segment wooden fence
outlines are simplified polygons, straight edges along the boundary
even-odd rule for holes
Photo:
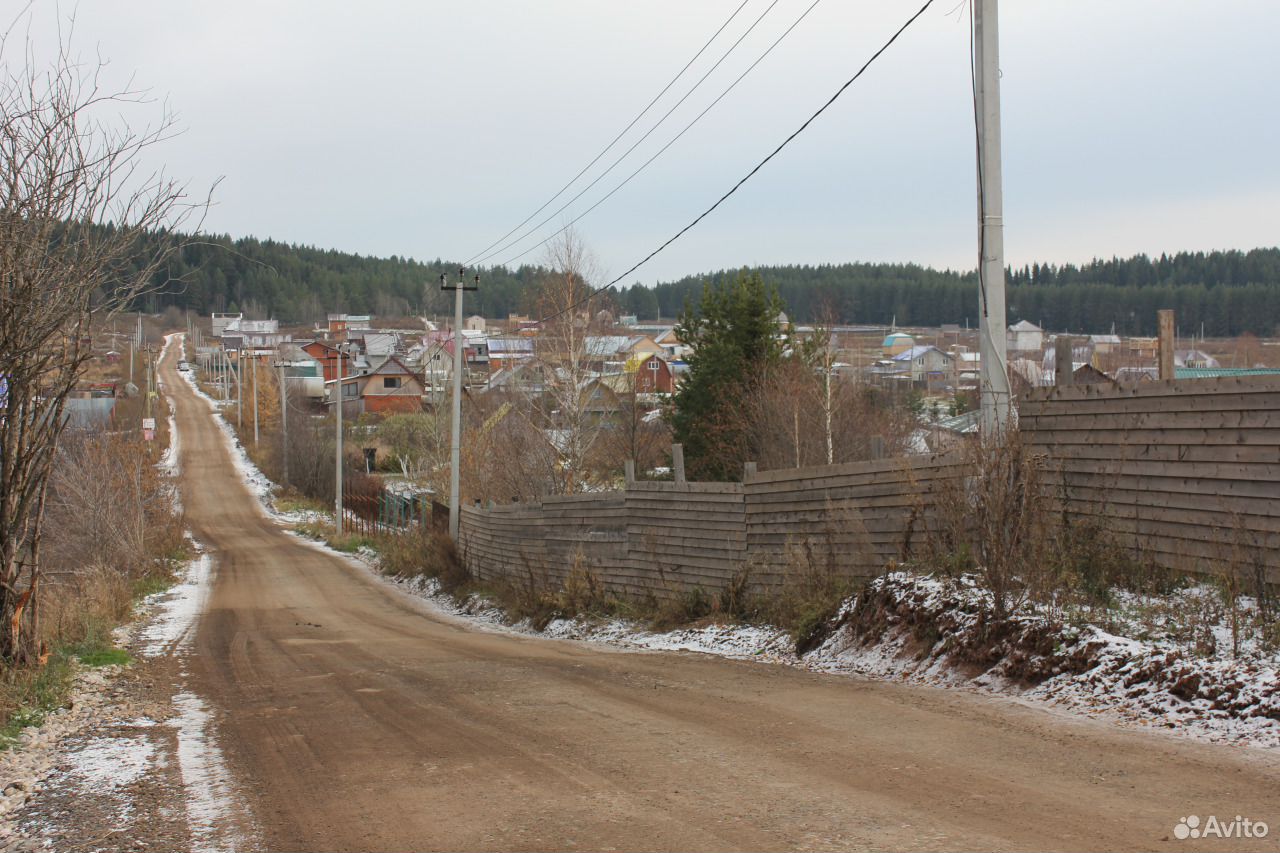
[[[1032,393],[1019,407],[1020,428],[1026,444],[1048,456],[1050,469],[1070,512],[1095,520],[1125,540],[1138,554],[1176,571],[1262,573],[1272,583],[1280,583],[1280,376],[1248,376],[1225,378],[1151,382],[1119,389],[1093,385],[1046,389]]]
[[[541,503],[463,508],[461,545],[470,570],[481,578],[504,577],[560,585],[580,560],[614,593],[664,599],[695,586],[716,592],[744,569],[757,590],[779,585],[798,558],[832,563],[854,575],[874,576],[924,532],[933,499],[941,483],[963,473],[956,456],[938,455],[747,474],[741,484],[632,482],[621,492],[544,499]],[[1048,458],[1051,485],[1074,516],[1099,521],[1144,557],[1176,571],[1216,572],[1225,567],[1280,583],[1280,377],[1256,377],[1147,383],[1130,389],[1083,386],[1036,391],[1020,403],[1019,420],[1024,443]]]

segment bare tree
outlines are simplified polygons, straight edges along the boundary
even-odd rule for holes
[[[836,368],[835,348],[820,336],[795,348],[792,356],[772,367],[761,380],[743,415],[749,425],[761,470],[847,463],[871,458],[871,438],[882,438],[884,452],[894,456],[906,451],[914,424],[910,411],[874,389],[841,376]]]
[[[578,234],[569,227],[548,244],[546,263],[548,271],[538,291],[538,311],[545,320],[539,332],[535,347],[535,358],[542,375],[541,397],[532,411],[537,426],[546,432],[559,458],[560,480],[556,491],[567,494],[578,492],[587,473],[588,459],[600,432],[599,418],[591,411],[588,385],[594,374],[590,363],[598,353],[591,352],[590,338],[597,329],[596,314],[603,306],[603,297],[593,296],[593,283],[600,273],[597,262]]]
[[[152,289],[179,242],[166,236],[202,206],[188,203],[185,187],[143,165],[151,149],[174,133],[173,114],[163,111],[156,125],[139,130],[106,118],[126,104],[146,103],[145,93],[130,89],[111,89],[102,82],[103,62],[81,63],[71,55],[68,36],[51,61],[41,66],[31,43],[14,40],[12,31],[0,40],[0,297],[0,369],[4,370],[0,423],[0,641],[0,658],[17,663],[38,662],[40,559],[41,530],[51,467],[64,425],[64,405],[91,356],[92,323],[127,306]]]
[[[621,382],[621,389],[617,391],[618,411],[599,442],[599,468],[614,475],[623,469],[627,460],[634,461],[638,474],[651,470],[661,462],[671,445],[671,433],[669,424],[661,415],[665,402],[656,395],[639,392],[639,365],[631,364]]]

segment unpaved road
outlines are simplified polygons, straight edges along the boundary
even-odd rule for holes
[[[1275,827],[1258,849],[1276,849],[1280,825],[1280,773],[1274,756],[1185,742],[1066,717],[987,697],[820,675],[788,668],[673,653],[636,653],[474,630],[440,615],[345,562],[298,541],[261,515],[236,474],[207,406],[176,375],[172,356],[161,370],[177,406],[186,513],[193,530],[216,554],[217,580],[190,659],[192,685],[219,711],[220,741],[270,850],[561,850],[1014,849],[1241,849],[1249,841],[1174,841],[1172,830],[1182,815],[1247,816]]]

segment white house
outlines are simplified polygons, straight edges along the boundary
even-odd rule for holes
[[[1023,320],[1016,324],[1009,327],[1007,337],[1007,347],[1010,352],[1038,352],[1044,348],[1044,333],[1041,328],[1027,320]]]
[[[928,382],[932,384],[944,384],[952,373],[953,357],[930,345],[918,345],[893,357],[892,361],[897,364],[907,366],[912,382]]]

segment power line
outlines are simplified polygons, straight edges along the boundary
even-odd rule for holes
[[[767,156],[713,204],[671,237],[623,273],[577,302],[553,314],[541,319],[538,323],[545,323],[573,310],[614,286],[650,260],[698,224],[717,208],[807,128],[840,97],[853,83],[857,81],[880,56],[913,24],[933,5],[934,0],[926,0],[923,6],[914,14],[862,65],[860,69],[833,94],[826,102]]]
[[[775,41],[714,100],[675,136],[626,178],[588,208],[541,241],[532,245],[520,253],[503,262],[502,266],[507,266],[547,243],[588,215],[620,190],[643,171],[686,133],[725,97],[781,43],[809,14],[822,0],[814,0],[805,10]],[[546,224],[550,218],[541,223]]]
[[[663,88],[631,121],[621,132],[566,184],[531,214],[505,234],[464,262],[464,266],[469,266],[475,260],[506,240],[549,206],[575,183],[626,135],[672,87],[730,24],[751,0],[744,0],[740,4],[675,76]]]
[[[478,259],[475,263],[481,263],[510,249],[538,231],[589,191],[628,157],[633,151],[653,134],[702,84],[738,47],[781,0],[774,0],[750,26],[679,100],[647,131],[600,174],[555,211],[517,238]]]

